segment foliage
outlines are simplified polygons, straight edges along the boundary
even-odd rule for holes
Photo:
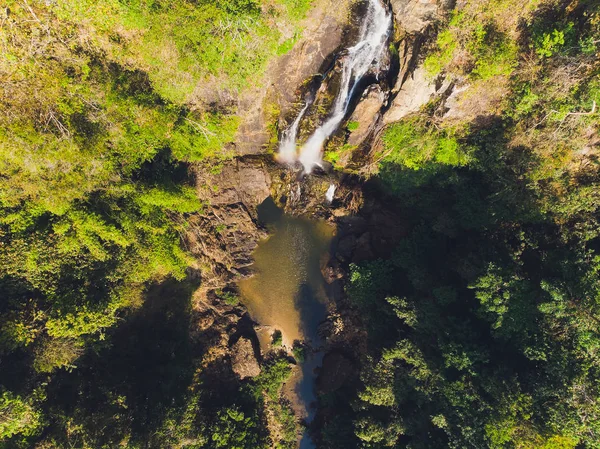
[[[153,353],[140,342],[130,344],[156,356],[146,371],[133,355],[128,366],[118,352],[132,349],[120,326],[146,331],[137,324],[122,324],[143,309],[151,284],[185,280],[191,260],[181,243],[190,215],[201,213],[203,206],[196,197],[193,163],[200,161],[219,167],[220,159],[229,157],[240,120],[232,97],[259,83],[267,62],[284,46],[288,51],[302,33],[296,27],[311,6],[311,0],[228,0],[210,1],[80,0],[53,2],[7,0],[0,13],[0,79],[0,292],[0,358],[10,369],[0,371],[0,390],[15,391],[13,396],[3,396],[1,444],[7,447],[33,447],[42,427],[45,447],[166,447],[174,442],[169,425],[186,421],[187,437],[199,443],[211,440],[213,422],[201,416],[192,424],[190,414],[202,401],[200,392],[184,408],[177,382],[184,386],[189,374],[184,343],[170,340],[170,332],[156,325],[166,339],[156,345],[176,346],[170,354]],[[252,417],[252,429],[258,429],[258,405],[243,404],[240,412]],[[165,432],[154,436],[137,428],[137,422]],[[153,375],[165,382],[148,389],[144,382]],[[239,298],[226,293],[224,301],[235,306]],[[219,409],[239,410],[233,400]],[[104,373],[103,366],[116,364],[115,373]],[[50,399],[44,400],[41,393],[30,399],[37,390],[49,392]],[[284,43],[283,33],[294,32],[294,39]],[[145,398],[155,398],[150,406]]]
[[[536,53],[541,57],[550,57],[564,46],[569,39],[569,37],[573,35],[574,22],[569,22],[563,29],[559,30],[555,28],[550,32],[546,32],[542,31],[534,34],[533,39],[533,43]]]
[[[358,129],[359,127],[359,122],[353,121],[349,121],[346,127],[347,127],[348,131],[354,131]]]
[[[436,42],[437,50],[428,56],[424,63],[425,69],[433,76],[445,71],[456,72],[469,75],[472,79],[485,81],[498,76],[509,76],[517,65],[518,44],[503,30],[499,26],[499,19],[513,3],[509,1],[496,5],[491,2],[469,2],[462,10],[453,12],[447,27],[439,32]],[[519,6],[515,5],[515,9],[526,7],[529,2],[524,2]]]
[[[291,374],[291,369],[288,361],[284,358],[277,358],[270,361],[264,366],[260,375],[254,379],[254,384],[249,388],[258,399],[264,392],[271,401],[278,401],[279,393],[281,387]]]
[[[53,371],[57,368],[65,367],[70,369],[75,368],[74,362],[83,353],[80,342],[76,340],[71,340],[63,338],[49,339],[42,343],[36,350],[33,365],[36,371],[49,373]]]
[[[367,330],[368,348],[355,354],[361,361],[359,385],[348,385],[319,399],[324,411],[333,404],[340,412],[333,420],[323,412],[319,435],[321,447],[469,448],[474,447],[506,448],[597,447],[600,436],[600,370],[598,322],[599,313],[598,194],[597,136],[600,126],[597,110],[599,65],[583,43],[600,40],[600,8],[596,2],[575,2],[565,9],[552,2],[530,10],[531,2],[467,2],[438,33],[437,47],[426,63],[450,74],[468,76],[473,86],[492,79],[505,84],[507,96],[497,116],[444,119],[443,104],[430,104],[419,113],[389,126],[383,136],[383,146],[374,157],[380,169],[371,182],[381,187],[382,204],[393,203],[403,221],[398,241],[388,259],[350,264],[346,292]],[[522,12],[514,17],[506,13],[509,7]]]
[[[385,160],[401,166],[415,170],[425,169],[430,165],[442,165],[459,166],[466,165],[469,161],[469,149],[461,146],[456,138],[450,130],[438,133],[429,128],[423,123],[415,119],[393,124],[386,130],[383,140],[387,151]]]
[[[15,435],[30,436],[35,434],[42,428],[42,414],[35,406],[36,398],[23,399],[6,391],[0,396],[0,441]],[[39,397],[39,392],[33,395]]]
[[[292,351],[295,359],[297,363],[301,363],[305,362],[307,349],[306,348],[302,342],[295,340],[293,346]]]
[[[212,436],[212,440],[215,448],[240,449],[249,449],[259,447],[258,442],[257,427],[250,417],[246,417],[243,412],[235,408],[230,408],[218,413],[218,423]]]
[[[282,337],[282,332],[279,330],[275,330],[272,335],[272,339],[271,344],[275,347],[283,346],[282,345],[283,342]]]
[[[254,379],[251,385],[247,386],[250,394],[258,403],[262,403],[266,412],[272,415],[280,430],[278,433],[279,439],[273,442],[275,447],[280,448],[294,447],[297,443],[297,426],[296,419],[289,403],[282,398],[281,390],[285,382],[290,378],[291,370],[288,359],[278,356],[267,361],[262,367],[261,374]]]
[[[226,304],[232,306],[237,306],[239,303],[239,296],[234,293],[230,291],[217,290],[216,293],[219,298],[225,301]]]

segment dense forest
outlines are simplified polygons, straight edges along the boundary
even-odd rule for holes
[[[474,95],[484,99],[500,89],[501,99],[493,109],[466,121],[441,121],[439,104],[431,104],[420,113],[391,126],[385,131],[376,182],[400,203],[411,223],[410,230],[389,260],[379,260],[352,266],[347,294],[366,319],[370,351],[362,362],[359,385],[320,399],[324,407],[333,407],[340,412],[325,424],[320,436],[322,447],[499,448],[600,448],[600,299],[598,130],[600,125],[597,104],[600,99],[600,66],[597,59],[600,40],[600,4],[594,1],[552,2],[467,2],[466,8],[452,14],[437,36],[424,65],[434,75],[443,70],[469,79]]]
[[[264,9],[253,0],[185,1],[74,0],[55,2],[10,0],[0,8],[0,444],[5,449],[21,447],[165,447],[185,439],[187,447],[239,447],[261,447],[266,439],[253,414],[260,395],[249,390],[234,408],[234,396],[219,392],[220,399],[204,398],[200,379],[194,392],[186,390],[201,362],[202,353],[190,353],[188,322],[191,281],[182,282],[192,261],[180,242],[188,216],[202,212],[189,165],[210,158],[212,167],[230,156],[225,145],[233,139],[238,121],[234,109],[215,108],[195,91],[200,84],[238,90],[255,83],[267,60],[288,48],[290,42],[281,42],[274,20],[292,27],[309,7],[309,1],[281,0]],[[276,365],[255,384],[279,382],[288,366]],[[171,278],[172,287],[151,287]],[[200,405],[204,400],[210,404],[210,413]],[[238,408],[245,404],[251,419]],[[153,294],[159,301],[145,302]]]
[[[212,367],[211,350],[196,338],[191,300],[201,269],[183,243],[190,222],[208,207],[197,197],[195,167],[217,171],[235,156],[233,144],[240,121],[236,102],[213,97],[215,92],[244,92],[259,86],[267,64],[290,50],[302,32],[299,25],[310,9],[312,0],[8,0],[0,9],[0,448],[210,448],[247,449],[296,447],[297,422],[279,392],[292,370],[285,355],[265,360],[260,375],[241,382]],[[429,28],[421,62],[431,80],[441,76],[468,83],[467,113],[453,119],[444,115],[445,99],[432,100],[422,110],[384,128],[370,157],[376,167],[362,181],[386,201],[399,204],[410,225],[391,256],[348,265],[346,305],[359,313],[368,339],[366,353],[347,354],[358,364],[358,378],[317,399],[320,410],[336,410],[322,415],[310,431],[318,448],[600,448],[600,136],[600,3],[596,0],[464,0]],[[277,441],[267,427],[274,415],[278,423]],[[328,146],[329,157],[347,149]],[[294,30],[284,39],[281,29]]]

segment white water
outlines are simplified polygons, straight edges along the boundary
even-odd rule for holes
[[[369,0],[368,9],[360,31],[359,42],[352,47],[348,48],[342,64],[342,76],[339,92],[334,102],[331,115],[308,139],[301,150],[298,159],[302,163],[305,173],[310,173],[314,167],[322,165],[322,151],[324,143],[337,129],[346,115],[350,101],[358,84],[371,68],[379,69],[380,60],[386,48],[387,39],[392,23],[392,14],[382,5],[381,0]],[[284,139],[291,136],[293,132],[285,133],[280,150],[280,154],[285,153],[286,157],[292,155],[295,159],[296,146],[295,141],[298,125],[305,111],[304,109],[290,129],[295,125],[294,142],[291,144]]]
[[[328,203],[330,203],[333,201],[336,189],[336,186],[333,184],[331,184],[327,191],[325,196]]]
[[[311,102],[307,102],[306,104],[290,127],[283,132],[279,150],[278,159],[280,163],[292,164],[297,160],[296,143],[297,135],[300,122],[307,110]]]

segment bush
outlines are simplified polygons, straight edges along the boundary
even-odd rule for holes
[[[572,39],[574,23],[569,21],[561,30],[555,28],[551,31],[539,31],[533,34],[533,44],[535,51],[539,57],[546,58],[553,56],[556,53],[562,50],[566,43]]]
[[[279,330],[275,330],[272,335],[272,340],[271,342],[274,347],[278,347],[282,346],[283,340],[282,336],[282,332]]]
[[[255,420],[250,417],[245,416],[244,412],[235,407],[222,410],[218,414],[217,421],[212,429],[212,435],[211,439],[216,449],[252,449],[266,447],[265,445],[260,443],[258,424]]]
[[[216,291],[216,295],[221,299],[228,305],[233,306],[237,306],[239,303],[239,296],[232,292],[228,291],[224,291],[220,289]]]
[[[35,357],[33,365],[37,372],[42,372],[49,373],[58,368],[66,368],[71,369],[76,367],[72,364],[83,352],[81,341],[63,338],[52,338],[45,341],[35,350]]]
[[[387,151],[385,158],[381,159],[380,164],[391,163],[414,170],[421,170],[433,165],[439,165],[460,166],[465,165],[471,161],[470,148],[465,145],[461,145],[452,131],[439,131],[430,127],[419,118],[410,118],[398,123],[390,125],[386,130],[383,136],[383,142]]]
[[[277,358],[266,363],[263,367],[261,374],[255,378],[251,389],[255,397],[259,400],[263,393],[263,392],[267,394],[268,398],[273,401],[277,401],[282,384],[291,376],[291,368],[289,362],[284,358]]]
[[[29,436],[36,434],[41,428],[43,421],[41,412],[35,408],[33,400],[25,400],[20,397],[5,391],[0,396],[0,440],[9,438],[16,435]]]
[[[306,357],[306,348],[303,344],[303,343],[299,341],[295,341],[292,350],[294,357],[297,362],[298,363],[302,363],[305,361]]]

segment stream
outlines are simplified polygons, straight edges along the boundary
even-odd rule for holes
[[[318,334],[318,326],[326,317],[329,302],[321,269],[329,258],[334,229],[326,223],[285,215],[276,206],[270,197],[258,208],[259,220],[270,229],[270,237],[259,244],[255,252],[255,276],[240,282],[239,286],[242,300],[254,321],[282,332],[283,346],[290,351],[295,341],[303,341],[307,346],[305,359],[294,372],[284,391],[291,402],[297,414],[307,422],[312,420],[314,411],[311,405],[316,399],[314,388],[316,375],[315,370],[321,363],[323,355],[321,348],[322,342]],[[305,433],[300,443],[300,448],[305,449],[315,447]],[[261,337],[261,347],[268,346],[270,333]]]
[[[324,356],[318,329],[327,316],[329,302],[321,269],[329,260],[334,230],[328,223],[285,215],[269,197],[258,209],[258,220],[269,228],[270,237],[259,244],[254,254],[254,277],[240,282],[239,287],[242,299],[252,318],[263,327],[258,334],[261,349],[268,350],[274,330],[281,331],[283,346],[290,352],[296,342],[302,342],[307,347],[305,358],[294,371],[293,376],[284,388],[284,393],[291,402],[297,415],[309,424],[314,417],[316,368],[320,366]],[[356,42],[338,55],[341,62],[339,88],[327,115],[298,150],[298,132],[314,98],[311,94],[306,96],[304,105],[288,128],[281,133],[277,160],[286,165],[302,165],[304,175],[310,174],[314,167],[322,166],[323,147],[351,112],[353,98],[358,98],[366,87],[362,81],[371,75],[376,83],[383,71],[381,66],[387,55],[389,38],[392,30],[392,13],[388,4],[378,0],[365,0],[366,8]],[[300,442],[300,449],[308,449],[315,446],[305,431]],[[331,204],[337,187],[332,183],[324,196],[323,201]]]

